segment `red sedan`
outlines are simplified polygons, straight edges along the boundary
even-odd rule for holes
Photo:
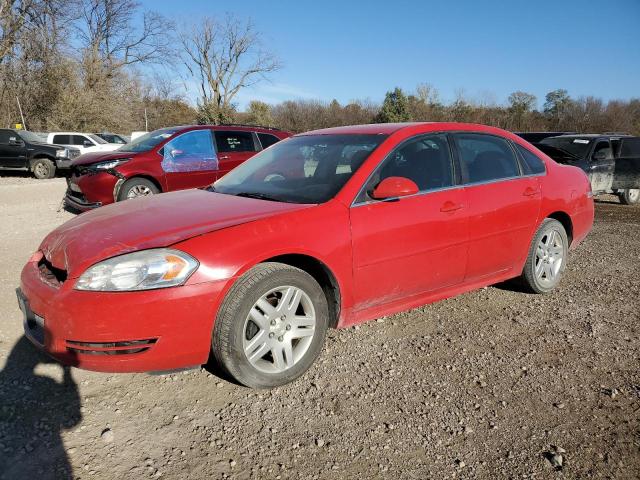
[[[210,353],[238,381],[250,387],[270,387],[290,382],[308,369],[321,351],[328,327],[343,327],[415,307],[517,277],[533,292],[544,293],[556,288],[566,265],[569,250],[579,244],[592,228],[594,209],[588,178],[580,169],[558,164],[517,136],[496,128],[453,123],[363,125],[315,131],[287,139],[251,158],[206,190],[189,190],[112,205],[79,216],[50,233],[23,269],[19,294],[28,338],[62,362],[91,370],[117,372],[173,369],[205,363]]]
[[[215,126],[201,125],[162,128],[144,135],[114,151],[86,153],[72,162],[72,174],[68,180],[68,188],[64,203],[75,210],[84,211],[119,201],[171,191],[208,186],[257,152],[283,139],[289,137],[290,133],[271,128],[236,125]]]

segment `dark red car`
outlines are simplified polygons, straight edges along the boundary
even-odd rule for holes
[[[233,170],[208,189],[176,192],[109,206],[76,217],[49,234],[22,271],[19,300],[24,313],[26,336],[62,362],[93,370],[118,372],[173,369],[206,363],[210,353],[236,380],[251,387],[268,387],[287,383],[306,371],[321,351],[328,327],[345,327],[517,277],[533,292],[544,293],[555,289],[566,266],[569,249],[581,243],[593,225],[594,207],[588,179],[581,169],[558,164],[521,138],[502,130],[477,125],[448,123],[358,125],[310,132],[279,142]]]
[[[160,129],[144,135],[112,152],[97,152],[84,154],[73,162],[64,203],[77,210],[83,211],[119,201],[170,191],[207,186],[258,152],[291,135],[287,132],[271,128],[247,126],[180,126]]]

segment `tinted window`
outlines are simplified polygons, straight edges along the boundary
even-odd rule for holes
[[[93,144],[87,137],[80,135],[72,135],[71,138],[72,142],[71,143],[72,145],[83,146],[85,141],[89,143]]]
[[[265,149],[272,145],[276,143],[280,140],[279,138],[273,135],[263,133],[259,133],[257,134],[263,149]]]
[[[195,130],[183,134],[176,137],[163,146],[163,156],[162,167],[167,172],[185,172],[211,170],[216,170],[218,166],[217,158],[213,148],[211,133],[209,130]]]
[[[279,142],[270,148],[259,153],[233,170],[215,183],[215,191],[235,195],[251,195],[281,201],[312,204],[325,202],[336,195],[353,174],[376,148],[386,139],[385,135],[348,135],[304,135]]]
[[[543,161],[536,155],[524,147],[520,145],[516,145],[517,148],[523,161],[524,174],[537,174],[545,172],[545,166]]]
[[[518,176],[519,170],[517,162],[513,152],[507,141],[495,136],[476,134],[456,134],[455,137],[460,156],[461,167],[467,183],[483,182]]]
[[[577,159],[584,158],[587,156],[592,140],[588,138],[564,137],[553,137],[549,138],[546,138],[539,143],[553,147],[565,155]]]
[[[454,184],[453,175],[453,166],[446,135],[428,135],[411,140],[405,143],[388,156],[369,181],[362,196],[358,201],[367,200],[366,193],[374,189],[376,185],[386,178],[395,176],[411,179],[418,187],[420,191],[426,191],[449,187]]]
[[[215,134],[216,140],[216,144],[218,152],[240,152],[255,151],[255,147],[252,134],[249,132],[227,131],[216,131]]]
[[[626,138],[621,140],[620,157],[640,157],[640,138],[630,138],[628,139]]]
[[[8,144],[9,142],[10,137],[14,136],[15,138],[15,133],[11,131],[7,130],[0,130],[0,144]]]
[[[54,135],[53,138],[53,142],[51,143],[56,144],[67,145],[71,144],[69,135]]]

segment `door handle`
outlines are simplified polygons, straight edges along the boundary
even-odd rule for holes
[[[454,212],[463,208],[463,204],[459,203],[454,203],[450,201],[447,201],[441,206],[440,211],[444,213]]]
[[[229,159],[229,156],[228,155],[224,155],[219,157],[220,160],[224,160]]]
[[[525,196],[534,196],[540,193],[540,190],[529,187],[523,192],[524,197]]]

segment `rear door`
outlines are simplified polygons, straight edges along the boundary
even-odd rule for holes
[[[501,274],[517,267],[527,254],[536,226],[541,200],[540,174],[523,174],[520,163],[510,142],[499,136],[474,133],[458,133],[453,135],[459,158],[469,206],[469,244],[467,268],[465,282],[470,283]]]
[[[217,176],[218,168],[218,160],[213,144],[212,131],[208,129],[198,129],[189,131],[176,136],[164,145],[160,152],[163,158],[161,163],[168,191],[204,187],[214,182]]]
[[[0,167],[14,168],[27,166],[27,151],[25,143],[18,134],[11,130],[0,129]]]
[[[382,162],[350,209],[352,236],[356,310],[363,310],[426,292],[438,290],[463,282],[467,258],[468,220],[467,202],[464,188],[458,185],[447,136],[443,134],[429,134],[415,137],[401,144]],[[388,201],[373,200],[368,194],[384,179],[393,176],[405,177],[414,181],[420,190],[419,194]]]
[[[612,189],[636,189],[640,188],[640,137],[626,138],[619,139],[620,145],[615,160],[615,166]]]
[[[257,139],[252,132],[229,130],[217,130],[214,132],[219,165],[218,179],[234,168],[242,163],[255,154],[258,149]]]

